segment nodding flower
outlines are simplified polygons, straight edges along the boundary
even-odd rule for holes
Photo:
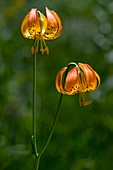
[[[92,103],[92,101],[89,96],[87,92],[88,91],[96,90],[99,87],[100,83],[100,78],[98,74],[94,71],[92,67],[87,64],[80,63],[76,64],[75,63],[71,63],[66,67],[62,68],[58,73],[56,79],[56,89],[57,89],[59,93],[70,95],[74,95],[74,94],[78,93],[80,94],[79,103],[80,101],[80,106],[84,105],[88,105]],[[74,67],[69,70],[70,65],[71,66],[74,65]]]
[[[37,53],[38,51],[38,47],[40,42],[40,51],[43,55],[45,53],[49,54],[49,49],[46,44],[45,41],[46,40],[52,40],[57,38],[61,34],[62,30],[62,23],[60,18],[56,12],[49,10],[46,6],[46,16],[41,13],[40,11],[35,8],[32,8],[28,14],[25,17],[22,22],[21,27],[21,31],[24,37],[30,39],[34,39],[35,41],[34,46],[32,48],[32,53],[36,52]]]

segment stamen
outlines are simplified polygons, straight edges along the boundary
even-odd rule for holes
[[[40,39],[37,39],[36,48],[35,47],[35,52],[38,53],[39,40]]]
[[[82,92],[84,93],[80,93],[79,98],[79,100],[80,106],[85,105],[83,106],[89,105],[93,102],[92,101],[88,93],[86,92]]]
[[[37,53],[38,53],[38,51],[39,39],[36,39],[33,46],[32,45],[31,50],[32,54]]]
[[[48,55],[49,53],[49,49],[47,45],[46,44],[44,39],[42,39],[43,43],[45,47],[45,51]]]
[[[87,84],[85,75],[83,71],[81,70],[80,69],[79,76],[79,84],[81,88],[82,91],[80,92],[85,92],[87,88]]]
[[[43,36],[41,36],[39,37],[40,43],[40,50],[42,54],[46,53],[49,54],[49,49],[46,44],[44,39]]]
[[[34,54],[35,52],[34,46],[32,46],[31,49],[31,53]]]
[[[44,53],[44,51],[42,37],[40,40],[40,50],[42,53],[43,55]]]

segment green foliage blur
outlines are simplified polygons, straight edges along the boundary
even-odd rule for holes
[[[113,1],[111,0],[44,0],[4,0],[0,2],[0,170],[29,170],[33,169],[34,158],[31,154],[32,115],[32,60],[31,47],[34,41],[23,38],[20,29],[22,20],[31,8],[36,8],[45,14],[45,8],[46,6],[52,10],[56,11],[62,19],[63,27],[63,31],[60,37],[52,41],[47,41],[48,47],[49,45],[50,55],[44,55],[38,54],[37,59],[37,139],[38,149],[40,152],[46,142],[52,125],[60,94],[56,91],[55,84],[55,79],[58,71],[72,61],[77,62],[87,63],[97,71],[101,78],[101,85],[99,89],[91,93],[90,94],[94,102],[90,106],[84,107],[79,107],[79,95],[69,96],[64,95],[60,110],[60,114],[50,143],[40,162],[40,170],[112,170],[113,168]]]

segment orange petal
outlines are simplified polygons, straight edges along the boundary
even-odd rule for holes
[[[97,89],[100,85],[100,77],[97,73],[97,72],[94,71],[96,76],[97,82]]]
[[[51,11],[56,18],[58,23],[58,30],[54,38],[57,38],[62,32],[62,23],[60,18],[57,13],[56,13],[53,11]]]
[[[47,27],[46,31],[44,35],[44,39],[49,40],[57,38],[61,33],[62,31],[62,26],[61,21],[59,17],[55,12],[50,10],[46,7],[47,22]]]
[[[81,91],[81,88],[79,84],[79,80],[78,67],[75,67],[69,71],[66,78],[65,87],[66,92],[70,95],[75,94]]]
[[[79,66],[83,71],[86,78],[86,87],[87,89],[85,90],[91,91],[89,90],[94,90],[98,87],[96,86],[99,86],[100,82],[99,76],[88,64],[84,64],[80,63],[78,64]]]
[[[27,14],[22,23],[21,27],[21,31],[23,35],[25,38],[34,39],[38,37],[39,39],[39,36],[44,34],[47,27],[47,19],[41,12],[34,8],[33,9],[32,8],[28,14]]]
[[[63,75],[67,68],[68,67],[65,67],[61,69],[58,73],[56,79],[56,88],[58,91],[59,92],[63,94],[65,94],[65,92],[62,86],[62,79]]]
[[[23,20],[22,24],[21,25],[21,31],[23,35],[25,38],[34,39],[37,37],[35,36],[40,34],[40,23],[38,14],[38,10],[34,8],[33,9],[32,8],[28,14],[27,14]]]

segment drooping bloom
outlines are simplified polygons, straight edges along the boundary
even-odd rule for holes
[[[73,65],[75,66],[69,71],[68,71],[70,66],[72,66],[73,64],[69,64],[68,67],[65,67],[60,70],[57,75],[56,80],[56,88],[60,93],[69,95],[73,95],[77,93],[80,93],[80,106],[84,105],[88,105],[92,102],[87,92],[88,91],[96,90],[99,87],[100,83],[100,78],[99,76],[88,64],[78,63],[78,65],[76,64]]]
[[[35,52],[33,51],[38,52],[38,47],[40,42],[40,50],[42,54],[45,53],[49,54],[49,50],[45,42],[45,40],[52,40],[56,38],[61,34],[62,30],[62,25],[61,20],[57,13],[54,13],[56,12],[50,10],[46,7],[46,18],[40,11],[35,8],[31,9],[29,13],[25,16],[21,25],[21,31],[24,37],[29,39],[33,39],[35,40],[34,47],[33,45],[32,50],[33,54]]]

